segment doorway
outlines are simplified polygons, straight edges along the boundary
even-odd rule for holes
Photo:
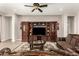
[[[74,32],[74,16],[68,16],[68,34],[73,34]]]

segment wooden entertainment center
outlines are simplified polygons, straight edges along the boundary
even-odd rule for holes
[[[27,42],[35,40],[41,40],[39,39],[47,41],[55,42],[57,38],[57,30],[59,29],[58,24],[55,20],[54,22],[23,22],[21,23],[22,35],[22,42]],[[35,33],[34,34],[34,32],[35,32]]]

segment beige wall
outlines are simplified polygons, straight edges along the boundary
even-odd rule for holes
[[[21,35],[22,37],[21,32],[20,26],[22,25],[20,25],[22,21],[31,22],[40,22],[38,21],[43,22],[51,21],[49,22],[53,21],[57,21],[59,24],[59,29],[57,33],[58,37],[62,37],[63,36],[63,32],[61,31],[63,31],[62,24],[62,17],[60,16],[46,16],[42,15],[44,16],[17,16],[16,22],[15,25],[16,23],[15,28],[15,38],[17,39],[21,39]]]
[[[0,15],[0,35],[1,33],[1,23],[2,17]]]
[[[11,39],[11,17],[9,17],[1,16],[1,41],[4,41],[8,39]]]
[[[2,24],[1,24],[0,28],[1,28],[1,38],[2,38],[2,41],[7,40],[7,39],[12,39],[11,35],[12,36],[12,34],[14,35],[14,40],[18,40],[19,39],[21,40],[22,35],[21,35],[21,29],[20,29],[21,23],[22,21],[26,21],[26,22],[39,22],[40,21],[40,22],[57,21],[59,23],[59,30],[57,32],[58,37],[66,37],[68,33],[67,33],[67,30],[68,28],[67,28],[67,23],[68,21],[67,21],[67,15],[62,15],[62,16],[59,16],[59,15],[58,16],[53,16],[53,15],[39,15],[39,16],[31,16],[30,14],[29,16],[18,16],[17,14],[15,17],[13,17],[13,19],[10,17],[1,16],[0,19],[2,19],[0,20]],[[15,28],[14,28],[14,31],[15,31],[14,34],[13,34],[13,32],[12,32],[12,24],[11,24],[12,23],[12,20],[14,20],[15,19],[15,23],[14,26]],[[77,27],[76,27],[77,25],[76,25],[77,21],[73,23],[75,23],[75,27],[74,28],[78,30]],[[76,30],[74,30],[74,33]],[[77,19],[76,20],[77,20]],[[2,21],[1,20],[2,20]],[[1,27],[2,26],[2,27]]]
[[[7,39],[11,39],[11,17],[5,17],[5,21],[6,25],[5,24],[6,28],[5,32],[6,38]]]

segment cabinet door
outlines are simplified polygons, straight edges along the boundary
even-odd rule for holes
[[[29,34],[28,36],[29,32],[29,23],[27,22],[23,22],[21,23],[22,29],[22,42],[27,42],[28,40]]]
[[[56,24],[56,22],[53,22],[49,25],[51,26],[50,29],[50,37],[51,41],[56,41],[57,35]]]

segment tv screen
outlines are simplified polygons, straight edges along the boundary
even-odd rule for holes
[[[46,33],[46,29],[44,28],[33,28],[33,30],[32,34],[35,35],[45,35]]]

